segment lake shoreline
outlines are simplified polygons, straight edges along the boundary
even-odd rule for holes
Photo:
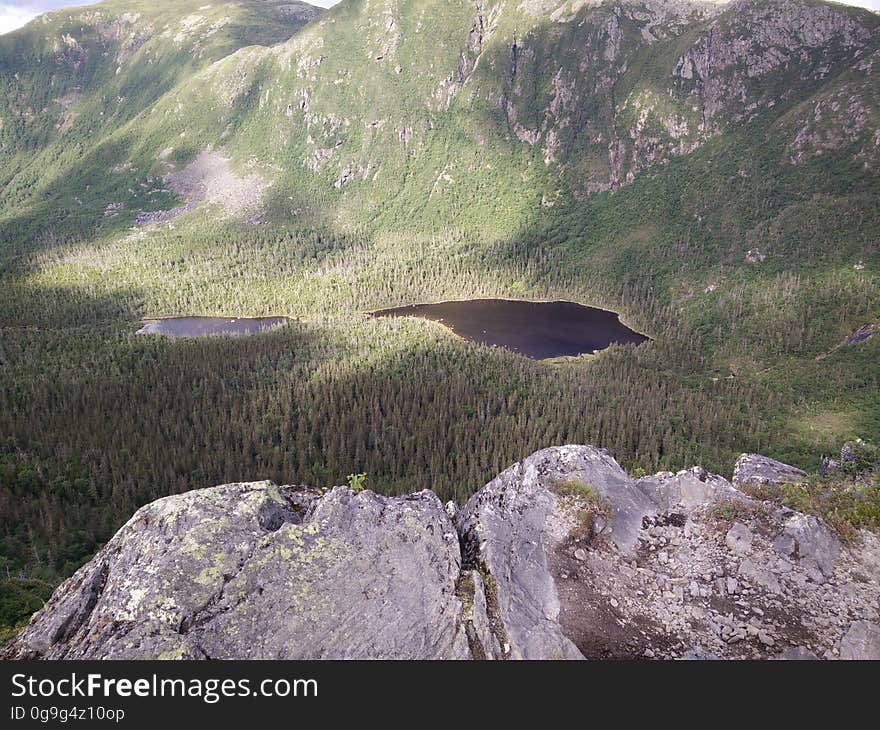
[[[361,313],[370,316],[377,316],[377,313],[393,309],[465,302],[482,301],[523,302],[538,304],[551,304],[558,303],[590,308],[617,315],[619,321],[625,326],[653,341],[653,337],[639,331],[623,317],[621,313],[601,306],[565,299],[524,299],[526,298],[500,297],[491,297],[446,299],[435,302],[420,302],[412,304],[403,304],[372,310],[362,310]]]
[[[367,311],[366,315],[375,318],[414,318],[426,320],[439,325],[457,337],[469,341],[502,348],[537,361],[596,354],[613,344],[641,344],[652,339],[629,327],[621,318],[618,312],[566,300],[532,300],[493,297],[480,299],[457,299],[431,303],[410,304]]]
[[[134,334],[139,335],[156,335],[174,338],[194,338],[216,336],[251,336],[272,330],[290,323],[296,320],[287,316],[257,317],[221,317],[194,315],[172,317],[146,318],[140,320],[142,325]]]

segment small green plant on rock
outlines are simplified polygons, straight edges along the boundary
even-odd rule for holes
[[[598,499],[598,495],[595,489],[580,478],[572,477],[560,485],[559,492],[566,496],[579,497],[584,499],[593,500]]]
[[[357,473],[355,474],[349,474],[347,477],[348,487],[355,493],[362,492],[365,487],[364,485],[367,478],[367,473]]]
[[[607,501],[602,498],[596,488],[577,477],[572,477],[558,485],[557,490],[571,510],[570,514],[573,518],[575,525],[568,536],[573,540],[585,540],[589,542],[595,537],[597,518],[607,519],[610,515],[610,509]]]

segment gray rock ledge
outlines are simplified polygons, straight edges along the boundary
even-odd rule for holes
[[[60,586],[23,632],[0,652],[5,658],[86,659],[316,659],[320,658],[431,659],[730,658],[879,658],[880,638],[880,543],[872,532],[846,546],[817,518],[747,496],[724,478],[699,468],[632,479],[603,448],[569,445],[541,450],[501,473],[462,506],[444,505],[430,490],[394,499],[338,487],[327,491],[262,482],[220,486],[161,499],[139,510],[91,561]],[[755,454],[739,460],[735,482],[798,478],[803,472]]]

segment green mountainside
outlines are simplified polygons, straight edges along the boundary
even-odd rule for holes
[[[722,472],[740,451],[758,450],[811,470],[846,439],[880,434],[880,337],[846,339],[861,326],[880,322],[880,104],[880,16],[867,10],[809,0],[756,0],[720,4],[658,0],[344,0],[326,13],[297,2],[116,0],[45,16],[0,39],[0,558],[7,569],[3,621],[38,605],[39,581],[51,584],[80,564],[141,504],[164,494],[247,478],[330,485],[362,471],[375,491],[401,494],[425,486],[459,501],[524,454],[557,443],[601,443],[630,470],[678,469],[698,462]],[[370,319],[363,312],[399,304],[481,296],[570,300],[611,308],[653,340],[641,346],[614,346],[596,355],[544,363],[461,341],[424,322]],[[178,314],[290,315],[296,322],[259,338],[174,341],[133,335],[141,318]]]

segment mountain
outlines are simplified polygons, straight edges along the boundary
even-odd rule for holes
[[[97,169],[113,156],[114,135],[169,93],[185,84],[193,75],[247,46],[280,43],[320,12],[305,3],[264,0],[235,3],[160,0],[156,2],[103,2],[94,6],[43,15],[23,29],[4,36],[0,53],[0,119],[0,150],[2,202],[6,211],[26,201],[51,200],[62,206],[73,203],[79,188],[59,185],[66,175],[90,158]],[[114,185],[123,189],[144,178],[121,169]],[[43,213],[48,206],[37,206]]]
[[[758,455],[741,455],[734,484],[701,468],[632,480],[604,450],[580,445],[545,449],[506,470],[479,491],[457,512],[428,490],[395,499],[341,486],[328,491],[263,483],[226,485],[162,499],[139,510],[92,561],[64,583],[23,633],[4,650],[6,658],[99,659],[465,659],[700,658],[880,659],[878,539],[866,531],[864,545],[846,547],[816,518],[748,496],[751,489],[782,485],[804,472]]]
[[[550,205],[560,194],[578,198],[631,183],[638,173],[703,148],[709,141],[754,130],[778,147],[774,167],[807,169],[817,156],[835,154],[872,172],[877,166],[877,123],[873,76],[878,18],[872,12],[818,3],[744,2],[725,4],[678,2],[627,3],[475,1],[400,2],[343,2],[299,34],[292,31],[316,11],[268,2],[198,6],[179,3],[159,21],[140,12],[140,5],[116,2],[38,22],[7,40],[2,69],[16,80],[4,94],[4,150],[28,150],[26,169],[4,181],[4,204],[26,201],[36,169],[46,177],[46,157],[32,155],[35,148],[68,149],[84,136],[88,139],[59,171],[72,184],[93,176],[98,163],[125,168],[138,183],[150,183],[165,150],[187,163],[208,147],[225,149],[240,165],[250,161],[275,190],[266,205],[277,221],[289,221],[302,205],[323,212],[332,207],[338,220],[361,222],[379,216],[384,226],[399,227],[404,214],[424,222],[506,214],[505,224],[477,220],[476,225],[508,233],[531,220],[538,198]],[[120,204],[119,191],[110,187],[101,202]],[[48,77],[42,71],[50,62],[58,69]],[[129,217],[137,202],[124,200]],[[744,179],[758,171],[742,169]]]
[[[105,543],[136,508],[170,493],[248,478],[331,486],[350,474],[367,473],[370,487],[386,495],[404,494],[420,483],[459,503],[524,453],[563,443],[602,443],[631,471],[677,470],[695,462],[720,472],[742,451],[762,452],[813,471],[843,441],[880,434],[880,324],[878,14],[814,0],[741,0],[724,4],[654,0],[345,0],[326,12],[292,2],[152,2],[114,0],[46,16],[0,39],[0,552],[8,572],[5,624],[15,624]],[[368,317],[372,310],[413,303],[482,297],[576,301],[611,309],[651,341],[546,363],[466,342],[421,322]],[[182,315],[289,316],[292,323],[258,338],[175,341],[135,334],[142,318]]]

